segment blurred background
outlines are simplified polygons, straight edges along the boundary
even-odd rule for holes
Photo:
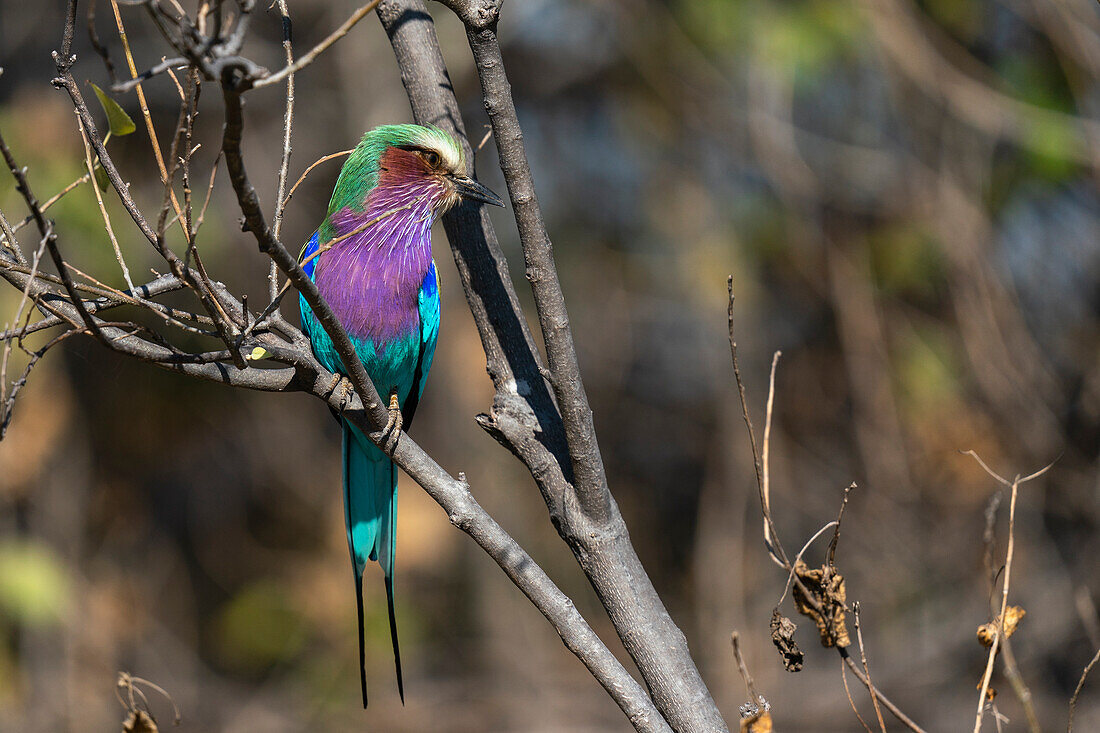
[[[820,648],[812,622],[796,617],[807,664],[800,674],[785,673],[768,637],[768,621],[786,579],[764,551],[749,447],[732,376],[726,328],[726,274],[733,274],[741,365],[759,430],[773,351],[781,350],[772,441],[772,500],[779,533],[791,555],[837,512],[844,487],[855,480],[837,556],[851,602],[858,599],[873,680],[928,731],[967,728],[986,658],[974,630],[989,619],[990,580],[983,564],[985,509],[1000,487],[959,450],[974,449],[1002,475],[1027,474],[1056,459],[1051,472],[1020,489],[1010,601],[1028,612],[1011,642],[1044,728],[1065,726],[1070,694],[1100,641],[1100,245],[1100,6],[1091,0],[535,0],[505,3],[500,36],[556,255],[613,491],[643,559],[731,725],[747,696],[730,652],[729,632],[740,630],[747,661],[781,731],[860,731],[846,698],[835,651]],[[397,585],[408,703],[401,707],[394,682],[380,576],[366,578],[370,710],[359,709],[353,588],[342,525],[338,430],[325,408],[307,396],[251,393],[189,380],[108,353],[89,339],[70,339],[36,367],[0,451],[0,730],[116,731],[124,714],[112,692],[119,669],[161,684],[183,711],[182,731],[629,731],[629,724],[533,607],[417,486],[402,476]],[[478,500],[533,554],[606,640],[615,636],[522,467],[473,423],[492,397],[479,342],[441,228],[435,240],[446,310],[436,363],[411,434],[451,472],[466,471]],[[65,4],[0,0],[0,128],[43,199],[82,175],[83,149],[67,97],[50,86]],[[367,127],[411,118],[392,53],[377,21],[369,17],[298,77],[292,180],[319,156],[351,147]],[[239,227],[231,191],[218,185],[198,241],[209,269],[255,305],[265,302],[265,263]],[[81,268],[114,285],[121,283],[90,187],[82,185],[53,208],[63,249]],[[248,94],[245,156],[268,213],[275,196],[284,92],[274,86]],[[487,125],[462,28],[440,5],[430,6],[475,146]],[[140,128],[110,145],[139,202],[155,212],[162,195],[134,94],[116,96]],[[322,217],[340,162],[319,166],[289,204],[283,241],[304,242]],[[357,3],[294,0],[290,5],[299,55],[341,24]],[[198,117],[196,178],[208,178],[220,138],[221,94],[206,84]],[[245,54],[273,70],[281,66],[280,18],[259,3]],[[139,68],[154,65],[168,50],[141,9],[121,8]],[[144,86],[164,145],[179,113],[175,86],[163,75]],[[133,271],[157,265],[112,195],[107,203]],[[106,88],[111,82],[87,40],[81,4],[74,74]],[[510,210],[492,210],[522,298],[529,298]],[[1025,730],[1024,714],[999,666],[992,683],[1008,730]],[[1083,690],[1074,729],[1100,731],[1100,678]],[[123,76],[126,67],[109,5],[100,0],[95,27]],[[477,159],[480,178],[500,193],[505,190],[491,142]],[[0,177],[0,208],[14,221],[27,214],[8,174]],[[1004,558],[1007,499],[999,512],[994,556]],[[11,320],[19,294],[0,290],[0,321]],[[171,706],[151,694],[162,729],[170,727]],[[874,716],[864,690],[852,688],[865,719]],[[823,542],[809,552],[811,566],[822,562]]]

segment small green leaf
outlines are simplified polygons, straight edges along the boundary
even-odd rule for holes
[[[9,540],[0,543],[0,616],[7,616],[21,623],[40,628],[52,625],[60,621],[69,595],[69,577],[64,563],[48,546],[36,542]]]
[[[263,359],[267,356],[269,352],[265,349],[263,347],[257,346],[246,356],[246,360],[259,360]]]
[[[112,99],[99,87],[89,81],[107,117],[110,132],[118,137],[133,133],[136,129],[135,123],[119,104]]]
[[[96,183],[101,191],[106,191],[110,185],[109,179],[104,169],[97,159],[93,171]]]

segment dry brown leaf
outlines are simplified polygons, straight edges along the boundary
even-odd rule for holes
[[[800,559],[794,566],[795,573],[809,591],[820,610],[807,597],[798,584],[793,585],[792,595],[799,612],[813,620],[817,625],[822,645],[826,647],[848,647],[851,643],[845,622],[846,590],[843,576],[831,564],[815,569],[809,569]]]
[[[996,691],[991,685],[986,688],[985,698],[987,703],[992,703],[997,695]],[[981,691],[981,682],[980,680],[975,689]]]
[[[1010,637],[1015,633],[1020,621],[1026,616],[1026,610],[1019,606],[1011,606],[1006,609],[1004,616],[1004,630],[1006,639]],[[990,648],[995,640],[999,618],[993,621],[980,625],[977,631],[977,637],[980,644],[986,648]]]
[[[1006,638],[1011,637],[1015,631],[1019,623],[1026,614],[1026,610],[1019,606],[1011,606],[1006,609],[1004,616],[1004,627]]]
[[[977,632],[977,637],[979,642],[984,648],[988,648],[992,646],[996,633],[996,624],[993,622],[989,622],[979,626]]]
[[[781,655],[784,667],[787,671],[796,672],[800,671],[803,666],[804,655],[793,638],[793,634],[797,628],[793,621],[779,613],[778,609],[774,609],[770,624],[772,640]]]

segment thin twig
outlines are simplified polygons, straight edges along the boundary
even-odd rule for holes
[[[757,704],[761,697],[755,687],[753,679],[746,665],[741,652],[739,640],[739,634],[736,630],[731,633],[731,643],[738,668],[746,687],[751,702]]]
[[[1013,689],[1024,710],[1030,733],[1041,733],[1041,729],[1030,690],[1024,681],[1022,675],[1016,662],[1012,644],[1010,639],[1006,634],[1001,643],[1003,653],[1002,658],[1005,675]]]
[[[326,155],[318,159],[308,167],[305,170],[297,180],[290,190],[282,200],[280,206],[284,209],[299,186],[313,169],[320,164],[329,160],[351,154],[354,150],[354,148]]]
[[[108,235],[117,261],[121,269],[123,277],[129,289],[133,291],[134,285],[127,265],[123,256],[111,223],[99,186],[92,186],[106,231]],[[88,136],[81,119],[77,117],[78,125],[85,151],[85,162],[89,175],[93,174],[94,166]]]
[[[1004,577],[1002,587],[1002,597],[1000,607],[1000,612],[996,620],[996,627],[979,693],[979,698],[974,729],[974,733],[979,733],[986,704],[986,696],[996,656],[1004,631],[1004,615],[1007,608],[1007,600],[1011,577],[1011,570],[1014,548],[1014,532],[1015,510],[1020,480],[1018,476],[1010,485],[1011,489],[1008,536]],[[985,467],[985,465],[977,455],[971,451],[972,455]],[[995,474],[986,467],[988,472],[996,478]]]
[[[111,88],[113,92],[122,93],[130,91],[144,82],[162,73],[169,72],[174,68],[179,67],[186,67],[188,64],[188,59],[180,57],[176,57],[169,59],[164,59],[158,64],[136,75],[128,81],[113,84]],[[133,68],[130,73],[134,73]]]
[[[19,378],[12,383],[11,389],[6,398],[3,398],[0,407],[0,441],[2,441],[13,417],[15,401],[20,391],[26,384],[32,370],[49,349],[71,336],[82,333],[80,329],[73,329],[58,335],[30,355],[30,358]]]
[[[885,695],[869,681],[844,647],[836,647],[846,666],[869,691],[873,690],[881,704],[900,722],[915,733],[928,733],[906,715]]]
[[[852,609],[854,616],[854,625],[856,630],[861,659],[861,663],[868,681],[868,688],[880,728],[881,733],[886,733],[886,729],[879,703],[877,691],[872,682],[863,641],[860,620],[860,606],[859,602],[852,603]]]
[[[770,465],[769,461],[771,429],[775,388],[775,378],[778,361],[781,355],[781,351],[776,351],[773,356],[769,380],[769,387],[766,405],[765,420],[761,457],[762,465],[762,482],[761,493],[765,516],[764,527],[764,538],[774,562],[785,568],[790,565],[782,548],[775,539],[774,526],[771,519],[770,502]]]
[[[1015,509],[1019,486],[1043,475],[1053,467],[1054,461],[1024,478],[1018,476],[1011,482],[993,471],[975,451],[967,450],[960,453],[972,457],[990,477],[1011,489],[1009,517],[1009,530],[1000,611],[995,620],[995,631],[981,685],[975,724],[974,733],[979,733],[985,708],[986,695],[997,652],[1002,643],[1002,639],[1007,642],[1004,632],[1004,618],[1006,610],[1014,545],[1014,529]],[[1005,670],[1011,680],[1015,672],[1014,689],[1028,713],[1029,725],[1037,730],[1038,724],[1031,702],[1030,693],[1019,677],[1014,661],[1011,661],[1011,669]],[[992,529],[987,525],[987,535],[991,535]]]
[[[185,144],[186,154],[180,159],[181,171],[181,182],[183,186],[185,227],[189,234],[189,239],[195,248],[196,233],[193,218],[193,207],[191,183],[191,160],[199,145],[192,145],[194,130],[194,122],[198,113],[197,109],[199,89],[199,73],[193,66],[188,69],[188,88],[191,92],[191,101],[188,105],[188,97],[173,74],[172,79],[176,82],[181,98],[181,103],[187,105],[187,111],[185,125]]]
[[[117,83],[117,76],[114,66],[107,48],[102,45],[95,28],[95,18],[96,0],[90,0],[87,16],[87,31],[90,43],[97,54],[101,57],[110,79],[113,84]]]
[[[727,312],[729,343],[734,374],[742,409],[742,416],[748,430],[753,457],[753,463],[757,481],[758,494],[765,525],[764,537],[773,561],[779,563],[785,570],[791,570],[789,564],[778,560],[776,550],[784,557],[782,547],[778,540],[770,510],[767,486],[764,476],[764,460],[759,449],[748,406],[745,388],[739,366],[734,325],[734,307],[735,297],[733,289],[733,278],[730,274],[727,278],[728,301]],[[769,537],[779,547],[775,548],[769,543]],[[773,375],[775,360],[779,353],[773,359]],[[813,597],[808,593],[806,597]]]
[[[91,175],[86,173],[75,180],[41,204],[40,211],[45,212],[64,196],[80,185],[85,183],[91,180]],[[33,222],[33,217],[29,215],[13,227],[13,231],[17,232],[26,226]]]
[[[167,185],[169,177],[141,82],[138,78],[137,68],[133,58],[117,0],[110,0],[114,14],[119,35],[132,79],[136,81],[134,85],[150,141],[158,167],[161,181]],[[190,233],[182,220],[181,208],[174,191],[170,191],[170,198],[175,211],[180,218],[180,223],[186,240],[190,242]]]
[[[326,38],[315,46],[297,61],[262,79],[255,81],[254,87],[258,88],[273,84],[311,64],[318,56],[343,37],[361,20],[368,14],[377,7],[381,0],[372,0],[357,10],[337,29]]]
[[[276,239],[280,238],[283,218],[287,176],[291,152],[294,103],[294,84],[292,36],[292,24],[287,7],[286,0],[278,0],[283,25],[283,45],[287,66],[290,70],[286,76],[286,101],[283,126],[283,145],[278,180],[278,189],[273,220],[273,232]],[[272,260],[269,264],[268,283],[270,300],[275,302],[279,289],[277,264]]]
[[[862,717],[855,703],[850,691],[846,676],[846,669],[845,660],[842,659],[840,667],[842,675],[842,680],[846,695],[850,705],[857,718],[867,733],[872,733],[871,729]]]
[[[217,172],[221,162],[222,156],[221,150],[219,150],[212,167],[207,190],[199,215],[193,226],[192,233],[193,239],[204,222],[206,212],[210,202],[215,182]]]
[[[9,250],[17,262],[25,265],[26,259],[17,239],[15,233],[5,215],[0,210],[0,233],[4,235],[3,244]]]
[[[761,503],[763,504],[762,486],[763,486],[761,461],[758,446],[747,403],[746,393],[740,371],[737,353],[737,343],[735,338],[734,319],[734,307],[735,297],[733,287],[733,275],[728,275],[727,280],[728,299],[727,314],[729,342],[734,373],[742,408],[742,413],[749,435],[757,481],[761,491]]]
[[[809,548],[813,542],[829,529],[839,526],[838,521],[834,520],[821,527],[805,544],[797,554],[791,566],[785,587],[780,599],[775,605],[777,607],[781,605],[785,599],[795,575],[796,569],[804,554]]]
[[[1079,695],[1085,683],[1086,678],[1093,668],[1100,660],[1100,648],[1098,650],[1089,663],[1085,666],[1078,683],[1071,698],[1069,706],[1069,716],[1067,729],[1067,733],[1072,733],[1074,716]]]
[[[12,322],[13,326],[17,325],[22,318],[25,305],[28,301],[30,290],[35,281],[34,277],[44,253],[46,242],[44,237],[33,256],[30,268],[30,275],[23,290]],[[7,371],[12,345],[12,336],[17,336],[21,341],[26,332],[26,325],[18,333],[6,334],[4,349],[0,362],[0,398],[7,388]],[[18,389],[13,383],[10,394],[3,399],[5,406],[5,427],[10,418],[11,407]],[[29,372],[29,366],[24,376]]]

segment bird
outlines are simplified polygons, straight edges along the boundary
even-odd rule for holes
[[[299,262],[347,333],[362,364],[390,413],[383,440],[385,451],[344,418],[334,412],[342,427],[343,495],[346,534],[353,567],[358,618],[359,660],[363,707],[367,707],[362,586],[367,561],[378,561],[383,571],[398,690],[404,704],[404,691],[394,604],[394,570],[397,473],[390,456],[401,431],[410,427],[434,356],[440,325],[439,279],[431,251],[432,222],[463,201],[505,206],[500,197],[467,174],[465,152],[453,135],[437,127],[408,124],[381,125],[366,132],[341,169],[323,221],[301,251]],[[299,301],[302,328],[319,363],[339,377],[348,373],[331,339],[302,295]]]

